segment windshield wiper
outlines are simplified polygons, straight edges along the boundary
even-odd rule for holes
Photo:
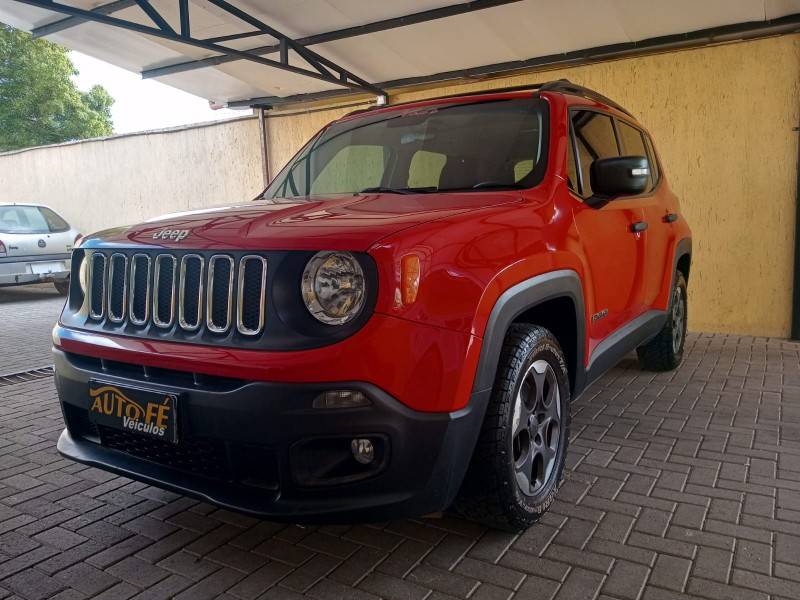
[[[403,195],[422,193],[430,193],[438,191],[438,188],[434,186],[426,187],[414,187],[398,188],[379,186],[364,188],[355,194],[368,193],[384,193],[405,194]]]

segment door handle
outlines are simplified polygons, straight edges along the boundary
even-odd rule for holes
[[[631,226],[631,231],[636,233],[641,232],[647,229],[649,224],[645,221],[636,221],[638,222],[634,222]]]
[[[678,214],[676,213],[668,213],[664,216],[663,221],[666,223],[672,223],[678,220]]]

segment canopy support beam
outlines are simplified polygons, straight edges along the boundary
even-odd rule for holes
[[[36,28],[31,31],[32,37],[37,38],[56,33],[73,27],[82,23],[86,22],[87,19],[71,16]],[[136,0],[117,0],[94,8],[91,12],[103,15],[109,15],[114,13],[131,7],[136,6]]]
[[[213,4],[255,26],[293,50],[315,70],[311,70],[289,64],[287,51],[286,61],[277,61],[244,51],[234,49],[215,43],[178,34],[151,5],[148,0],[134,0],[158,27],[154,27],[48,0],[11,0],[18,3],[32,6],[89,21],[100,23],[174,42],[201,48],[225,56],[230,56],[304,76],[358,92],[382,96],[386,95],[383,90],[358,77],[329,60],[306,48],[281,33],[230,4],[225,0],[207,0]],[[189,31],[188,9],[185,14],[187,22],[183,30]]]
[[[296,39],[297,45],[310,46],[369,34],[459,15],[521,1],[522,0],[473,0],[473,1],[461,3],[366,24],[318,34]],[[240,59],[229,56],[216,56],[203,59],[189,61],[146,70],[141,73],[143,78],[159,77],[227,63]],[[261,56],[277,53],[281,50],[279,43],[251,48],[248,52]],[[236,38],[232,36],[225,36],[229,39],[239,39],[264,34],[260,31],[236,34]]]

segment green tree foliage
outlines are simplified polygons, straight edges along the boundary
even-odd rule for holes
[[[113,133],[111,110],[114,100],[102,86],[95,86],[87,92],[79,91],[71,77],[78,73],[69,58],[65,48],[43,39],[33,39],[31,35],[0,23],[0,151],[106,135]]]

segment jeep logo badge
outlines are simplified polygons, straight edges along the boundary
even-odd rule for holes
[[[152,235],[154,240],[164,240],[181,241],[188,237],[190,231],[186,229],[164,229],[157,232]]]

